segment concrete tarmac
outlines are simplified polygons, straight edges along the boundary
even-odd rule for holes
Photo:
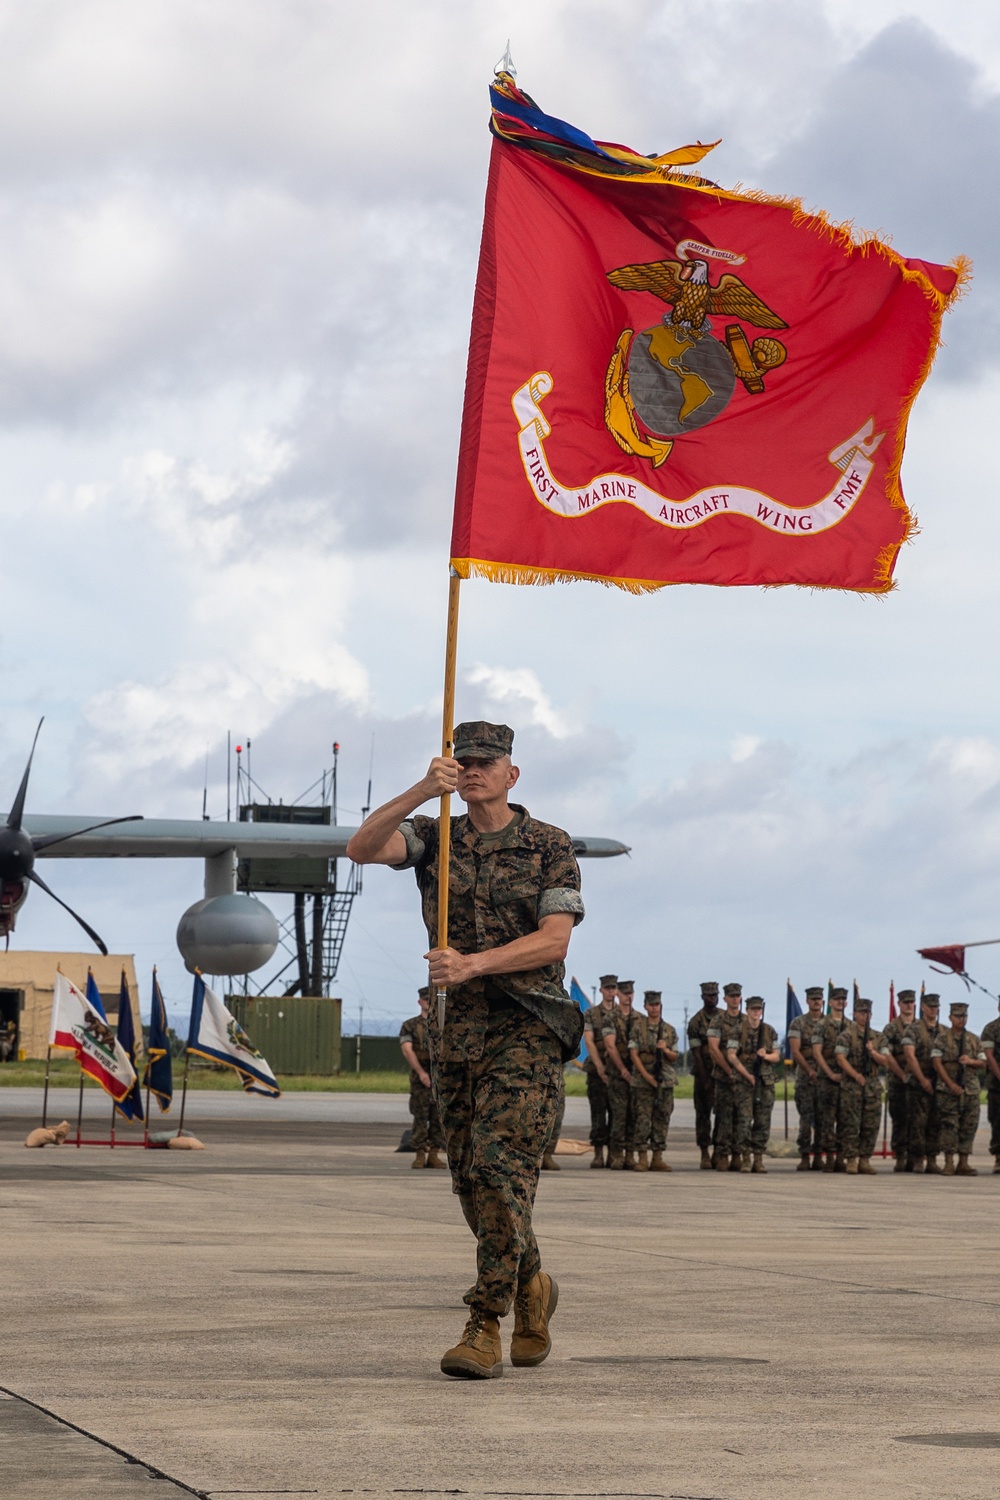
[[[0,1496],[7,1500],[240,1495],[546,1497],[686,1497],[690,1500],[845,1500],[876,1493],[888,1500],[993,1500],[1000,1486],[995,1246],[1000,1177],[921,1178],[882,1171],[876,1179],[796,1173],[792,1161],[770,1160],[767,1177],[700,1172],[687,1128],[672,1141],[670,1176],[590,1172],[587,1158],[561,1158],[562,1172],[542,1175],[535,1220],[545,1262],[562,1286],[549,1361],[486,1383],[448,1381],[437,1364],[464,1324],[461,1297],[473,1277],[473,1245],[443,1172],[412,1172],[408,1156],[393,1152],[399,1122],[220,1117],[198,1121],[206,1152],[52,1148],[24,1151],[1,1093],[0,1173],[4,1255],[4,1350],[0,1397]]]

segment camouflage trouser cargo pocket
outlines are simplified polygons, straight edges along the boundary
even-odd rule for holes
[[[483,1056],[477,1061],[438,1063],[436,1070],[436,1091],[454,1189],[459,1196],[465,1216],[477,1239],[477,1281],[464,1300],[496,1316],[505,1315],[519,1285],[531,1279],[541,1264],[532,1226],[532,1210],[543,1149],[552,1136],[558,1109],[562,1051],[558,1038],[542,1022],[522,1011],[504,1018],[487,1033]]]

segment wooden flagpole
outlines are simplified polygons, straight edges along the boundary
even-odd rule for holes
[[[451,569],[449,583],[442,726],[442,757],[451,757],[453,752],[455,689],[460,588],[461,578]],[[441,798],[439,829],[438,873],[438,918],[437,945],[439,949],[447,948],[449,925],[450,815],[450,794],[444,793]],[[438,1029],[443,1031],[447,994],[446,986],[436,986],[436,994]]]

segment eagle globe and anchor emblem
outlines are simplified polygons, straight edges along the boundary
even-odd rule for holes
[[[713,286],[710,277],[709,261],[742,264],[745,256],[685,239],[676,246],[677,259],[625,266],[607,273],[608,280],[621,290],[652,292],[671,307],[660,324],[637,333],[629,327],[620,334],[605,379],[605,424],[623,451],[647,459],[655,469],[666,461],[677,438],[707,425],[725,411],[739,380],[751,394],[764,392],[764,374],[784,363],[787,348],[773,336],[759,336],[750,343],[740,323],[726,324],[724,341],[713,334],[709,316],[737,318],[758,328],[776,331],[789,327],[737,275],[726,271]]]

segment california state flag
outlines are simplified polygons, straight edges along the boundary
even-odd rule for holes
[[[102,1005],[90,1001],[62,972],[56,974],[49,1046],[73,1052],[84,1073],[92,1077],[117,1101],[123,1100],[131,1091],[136,1081],[136,1075],[128,1056],[105,1018]]]

